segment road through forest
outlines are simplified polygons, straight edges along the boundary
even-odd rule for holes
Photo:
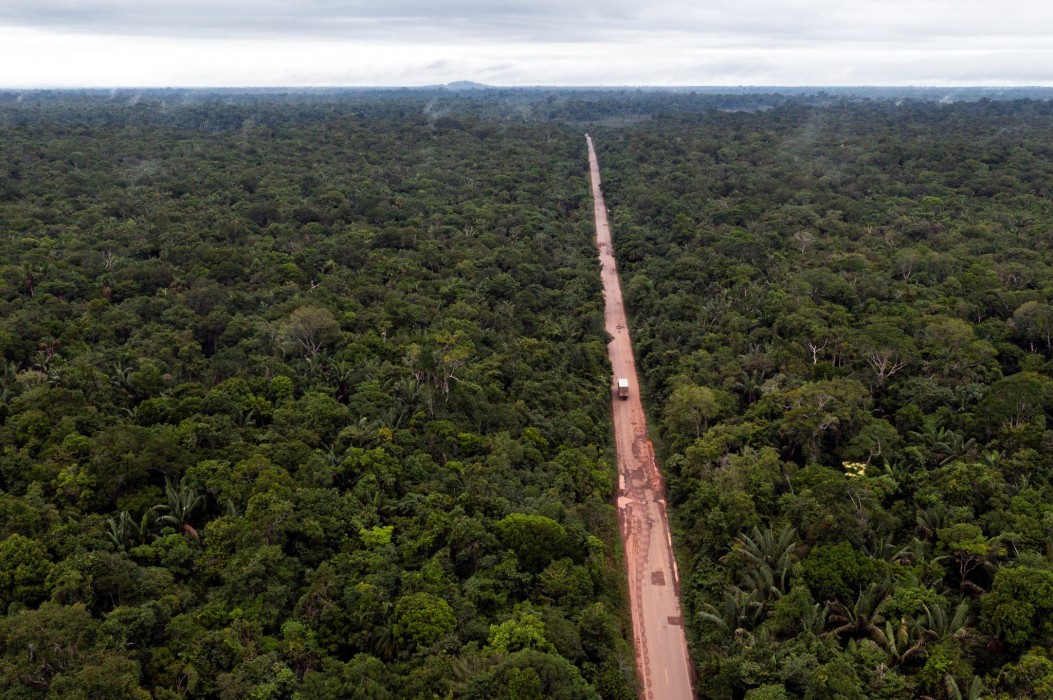
[[[639,385],[601,187],[599,168],[591,137],[587,137],[595,216],[596,238],[601,263],[605,305],[605,325],[612,338],[608,350],[615,378],[628,378],[630,389],[628,399],[618,399],[612,389],[612,408],[619,474],[618,504],[620,526],[625,550],[637,670],[640,681],[640,696],[646,700],[688,699],[693,697],[690,661],[685,638],[679,599],[679,582],[667,518],[664,483],[655,461],[639,390]]]

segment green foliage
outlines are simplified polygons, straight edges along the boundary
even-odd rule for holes
[[[45,602],[38,610],[26,610],[0,619],[0,647],[4,650],[5,662],[0,668],[0,689],[6,697],[32,697],[30,689],[54,692],[56,696],[84,699],[101,697],[149,698],[150,694],[140,687],[141,673],[137,664],[108,648],[99,637],[99,625],[82,605],[64,606]]]
[[[607,502],[614,490],[602,305],[579,129],[510,115],[490,98],[477,103],[444,93],[266,96],[186,100],[145,92],[135,105],[101,95],[55,94],[27,110],[0,94],[0,395],[0,625],[2,697],[433,697],[462,696],[501,661],[479,663],[490,632],[529,608],[549,641],[517,642],[510,629],[503,660],[540,647],[540,661],[509,662],[494,682],[503,692],[626,695],[633,669],[616,569],[616,514]],[[34,625],[56,655],[76,641],[72,658],[43,658],[27,640]]]
[[[52,570],[53,566],[44,547],[38,542],[18,534],[12,534],[0,542],[0,609],[6,610],[13,602],[31,606],[37,604],[46,597],[45,583]]]
[[[986,624],[993,633],[1009,644],[1021,647],[1034,645],[1047,646],[1053,641],[1053,571],[1019,567],[1002,569],[996,574],[991,593],[983,598],[983,611]]]
[[[1017,663],[1008,665],[1005,670],[1004,676],[1000,679],[1000,685],[1008,692],[1011,697],[1027,697],[1045,700],[1053,698],[1053,662],[1044,650],[1035,649],[1022,655]]]
[[[514,513],[507,516],[495,524],[497,534],[503,544],[515,553],[522,567],[527,571],[538,574],[552,561],[570,553],[570,542],[565,528],[557,522],[545,516]]]
[[[785,394],[784,399],[784,412],[780,425],[781,432],[803,450],[806,460],[815,461],[820,457],[822,444],[832,436],[835,440],[863,422],[864,413],[870,402],[869,394],[859,382],[848,380],[829,380],[806,384]]]
[[[745,696],[745,700],[789,700],[790,696],[787,692],[786,688],[781,684],[770,684],[749,690]]]
[[[730,411],[735,401],[727,393],[707,387],[682,384],[673,390],[665,407],[665,423],[672,431],[689,433],[693,431],[695,438],[701,437],[702,430],[709,427],[709,422]]]
[[[863,690],[863,684],[850,660],[839,654],[835,659],[816,668],[814,677],[809,684],[804,697],[817,700],[861,700],[866,697]]]
[[[820,600],[835,599],[846,601],[853,600],[861,587],[873,577],[876,568],[869,558],[855,549],[847,541],[832,545],[822,545],[815,547],[801,563],[803,576],[815,598]]]
[[[359,535],[364,545],[368,547],[382,547],[391,543],[392,538],[393,526],[376,526],[367,530],[364,528],[359,531]]]
[[[753,96],[766,110],[679,112],[631,125],[590,127],[599,149],[615,245],[646,395],[662,428],[655,447],[666,472],[680,563],[687,630],[697,662],[700,695],[708,697],[1019,697],[1035,691],[1022,674],[1006,675],[1031,647],[1049,645],[1045,604],[1025,589],[1042,591],[1051,564],[1048,509],[1053,500],[1053,465],[1048,458],[1053,348],[1050,344],[1051,261],[1047,243],[1052,185],[1050,105],[1031,101],[937,105],[917,99],[896,103],[825,95],[824,102]],[[783,568],[767,546],[791,529],[796,537]],[[704,389],[729,395],[732,405],[716,414]],[[1014,133],[1008,141],[992,135],[995,124]],[[1042,677],[1041,662],[1032,655],[1026,665]]]
[[[328,345],[334,342],[339,334],[340,326],[333,314],[327,308],[312,306],[303,306],[294,310],[288,319],[279,329],[279,341],[286,352],[299,352],[314,358]]]
[[[504,700],[517,700],[529,698],[533,700],[551,699],[558,700],[589,700],[599,697],[582,679],[577,670],[561,657],[534,650],[528,649],[510,655],[501,661],[494,670],[473,680],[465,697],[474,699],[497,698]]]
[[[230,92],[215,100],[145,92],[138,100],[66,92],[0,96],[0,449],[1,694],[5,696],[122,697],[631,697],[633,667],[612,551],[617,553],[602,313],[580,123],[596,137],[643,386],[661,430],[655,437],[676,529],[686,622],[704,697],[1041,697],[1048,685],[1045,574],[1051,569],[1050,338],[1051,106],[1034,100],[934,103],[820,96],[562,92],[497,91],[468,99],[445,91],[266,97]],[[497,631],[507,652],[484,649]]]
[[[527,613],[497,625],[491,625],[487,649],[499,654],[506,654],[527,649],[532,649],[544,652],[555,652],[555,647],[545,638],[545,625],[543,621],[531,614]]]
[[[454,631],[457,622],[452,609],[446,601],[428,593],[415,593],[399,598],[395,605],[393,632],[402,643],[411,648],[425,647],[435,643]]]

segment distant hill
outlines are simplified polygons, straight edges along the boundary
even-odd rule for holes
[[[443,88],[453,91],[478,90],[482,90],[493,89],[493,86],[488,85],[472,81],[457,81],[446,84]]]

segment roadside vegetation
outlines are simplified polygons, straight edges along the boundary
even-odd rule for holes
[[[634,698],[632,651],[624,624],[601,294],[580,139],[555,124],[433,114],[425,100],[249,100],[182,104],[165,93],[126,105],[101,96],[61,95],[23,101],[5,98],[0,120],[0,695],[6,698],[413,698]]]
[[[697,665],[701,698],[882,698],[1049,697],[1053,686],[1053,434],[1046,422],[1053,407],[1053,147],[1053,107],[1043,102],[987,102],[947,105],[911,101],[780,105],[766,111],[666,116],[626,128],[594,128],[637,355],[660,440],[680,556],[688,631]]]

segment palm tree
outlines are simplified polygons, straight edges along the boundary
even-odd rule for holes
[[[1002,456],[1001,452],[997,450],[991,450],[982,452],[981,457],[985,464],[993,469],[1000,469]]]
[[[825,628],[829,612],[829,606],[817,603],[802,615],[800,621],[802,630],[817,635]]]
[[[941,640],[951,637],[960,640],[972,634],[973,630],[968,625],[970,621],[969,614],[969,604],[963,600],[957,607],[952,615],[941,606],[935,606],[931,609],[923,603],[924,613],[919,620],[919,622],[927,636],[934,640]]]
[[[130,548],[147,543],[150,527],[150,516],[157,508],[151,508],[145,512],[138,524],[132,519],[128,511],[121,511],[116,518],[112,517],[108,518],[107,523],[109,527],[107,534],[118,551],[125,551]]]
[[[740,534],[735,538],[732,551],[744,557],[751,567],[738,571],[740,582],[749,587],[762,593],[761,598],[763,602],[780,596],[788,591],[790,575],[797,560],[797,553],[800,543],[795,529],[787,525],[776,534],[770,526],[762,531],[755,525],[750,535]]]
[[[758,623],[763,612],[763,604],[756,591],[745,591],[737,587],[729,586],[724,593],[724,599],[719,609],[705,602],[697,616],[700,621],[711,623],[723,632],[733,634],[737,637],[741,636]]]
[[[830,636],[839,637],[844,634],[863,635],[869,636],[881,646],[886,648],[890,645],[883,625],[885,621],[881,611],[884,603],[889,594],[891,586],[889,581],[870,583],[868,588],[861,590],[853,606],[849,607],[838,601],[831,604],[830,621],[840,624],[829,632]]]
[[[898,626],[894,627],[891,621],[886,621],[885,628],[886,649],[895,665],[903,664],[922,654],[927,638],[924,629],[920,623],[906,615],[900,618]]]
[[[305,364],[304,374],[309,378],[312,384],[320,383],[326,381],[328,368],[330,362],[327,354],[324,349],[319,348],[315,353],[304,358]]]
[[[385,622],[374,626],[369,636],[371,647],[376,656],[385,661],[390,661],[394,660],[398,652],[398,641],[394,631],[394,623],[389,620]]]
[[[732,550],[723,560],[736,556],[744,558],[747,566],[737,567],[736,574],[740,586],[730,585],[725,588],[723,604],[719,610],[714,605],[704,604],[698,615],[699,619],[714,624],[723,631],[741,637],[748,633],[748,629],[759,623],[769,602],[780,599],[789,589],[789,581],[793,565],[797,559],[796,551],[800,544],[794,528],[785,526],[776,534],[770,526],[762,531],[755,525],[750,535],[740,533],[735,539]]]
[[[778,585],[771,568],[767,565],[736,572],[744,590],[755,593],[760,603],[764,605],[773,600],[778,600],[785,593],[784,586]]]
[[[940,445],[948,455],[938,465],[943,466],[955,460],[974,454],[977,446],[977,442],[975,438],[971,438],[965,439],[962,435],[948,430],[948,440]]]
[[[974,438],[965,439],[962,435],[955,432],[941,427],[927,426],[923,431],[910,431],[909,436],[926,447],[940,467],[953,461],[969,455],[975,452],[977,444]]]
[[[191,537],[196,541],[200,541],[197,531],[190,523],[191,518],[196,510],[204,504],[205,498],[190,487],[185,476],[176,484],[170,479],[166,477],[166,491],[167,504],[157,506],[157,510],[166,510],[167,514],[161,516],[155,521],[162,526],[172,526],[182,533]]]
[[[361,416],[358,421],[345,427],[341,432],[339,437],[351,445],[359,447],[366,447],[374,445],[378,439],[378,430],[384,426],[380,421],[372,420],[365,416]]]
[[[941,502],[926,509],[917,511],[916,521],[918,527],[925,540],[934,540],[937,530],[945,526],[948,520],[948,510],[945,504]]]
[[[901,546],[894,544],[893,535],[874,535],[872,542],[869,546],[864,543],[863,550],[869,557],[891,563],[913,564],[913,556],[910,546]]]
[[[131,391],[133,387],[132,375],[135,373],[133,367],[127,367],[121,362],[116,362],[113,367],[113,376],[111,380],[112,385],[120,389],[127,391]]]
[[[327,368],[328,380],[335,388],[334,394],[338,401],[345,404],[349,402],[354,377],[356,370],[352,364],[344,361],[330,361]]]
[[[973,677],[964,693],[952,675],[948,674],[945,677],[945,685],[949,700],[980,700],[984,692],[983,684],[978,675]]]
[[[767,378],[767,372],[755,370],[751,372],[741,371],[732,388],[744,396],[748,404],[754,403],[759,397],[763,385]]]

